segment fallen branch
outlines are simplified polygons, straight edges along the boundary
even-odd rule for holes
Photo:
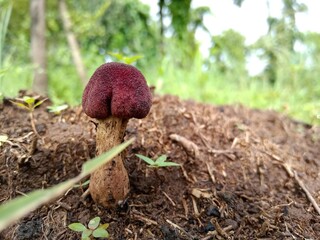
[[[298,176],[296,171],[294,171],[294,177],[298,184],[302,189],[305,193],[308,199],[311,203],[315,209],[318,213],[320,216],[320,209],[318,205],[313,197],[306,187],[302,181]]]

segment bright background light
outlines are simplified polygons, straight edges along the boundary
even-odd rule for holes
[[[212,14],[204,16],[204,24],[208,29],[211,35],[220,35],[224,30],[233,29],[243,35],[246,39],[246,44],[252,44],[258,40],[263,35],[267,34],[268,29],[267,20],[268,16],[280,18],[282,13],[282,1],[278,0],[261,1],[253,0],[245,0],[240,8],[235,5],[232,0],[192,0],[192,7],[195,8],[202,6],[208,6],[211,10]],[[296,13],[296,24],[299,30],[303,32],[305,31],[320,32],[320,11],[320,0],[306,0],[302,1],[307,5],[309,11],[302,13]],[[200,49],[204,57],[209,56],[209,49],[211,45],[211,38],[209,34],[199,28],[196,33],[196,38],[200,45]],[[260,73],[265,68],[265,63],[255,56],[251,56],[247,58],[247,67],[250,75],[255,75]],[[142,0],[140,1],[150,6],[151,15],[154,20],[159,20],[158,12],[159,10],[157,3],[159,1],[151,0]],[[165,18],[165,22],[170,20]]]

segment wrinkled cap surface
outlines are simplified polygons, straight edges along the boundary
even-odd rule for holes
[[[146,117],[150,110],[152,103],[152,96],[145,79],[141,72],[133,66],[121,63],[113,62],[101,65],[93,74],[85,88],[82,99],[82,104],[84,112],[90,117],[100,119],[104,119],[112,115],[113,116],[126,119],[133,118],[142,118]]]

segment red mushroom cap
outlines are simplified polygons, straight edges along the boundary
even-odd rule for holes
[[[126,119],[133,118],[142,118],[146,117],[150,110],[152,103],[152,96],[145,79],[141,72],[133,66],[121,63],[112,62],[101,65],[94,73],[90,79],[84,91],[82,99],[82,104],[84,112],[90,117],[100,119],[104,119],[112,115],[113,116]]]

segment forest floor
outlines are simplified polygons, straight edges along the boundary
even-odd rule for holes
[[[72,188],[57,200],[41,207],[7,229],[0,233],[0,239],[80,239],[80,234],[71,231],[67,227],[70,223],[77,222],[87,224],[92,217],[100,216],[102,223],[109,223],[110,239],[163,239],[167,240],[186,239],[320,239],[320,216],[313,204],[320,203],[320,127],[301,123],[273,111],[249,109],[241,105],[225,106],[216,106],[181,100],[172,96],[155,96],[150,114],[143,120],[131,119],[126,130],[126,139],[136,136],[136,141],[126,149],[125,165],[129,174],[131,190],[125,205],[113,210],[106,210],[95,204],[89,195],[84,198],[85,187]],[[71,178],[79,174],[82,164],[95,156],[95,124],[78,108],[70,108],[58,115],[47,112],[46,107],[50,104],[48,100],[34,111],[37,132],[42,136],[37,139],[32,130],[27,112],[12,105],[6,99],[0,107],[0,135],[7,135],[11,144],[5,143],[0,146],[0,204],[36,189],[49,187]],[[180,163],[182,167],[173,167],[156,169],[147,167],[146,163],[137,158],[134,154],[140,154],[153,158],[166,153],[169,161]]]

